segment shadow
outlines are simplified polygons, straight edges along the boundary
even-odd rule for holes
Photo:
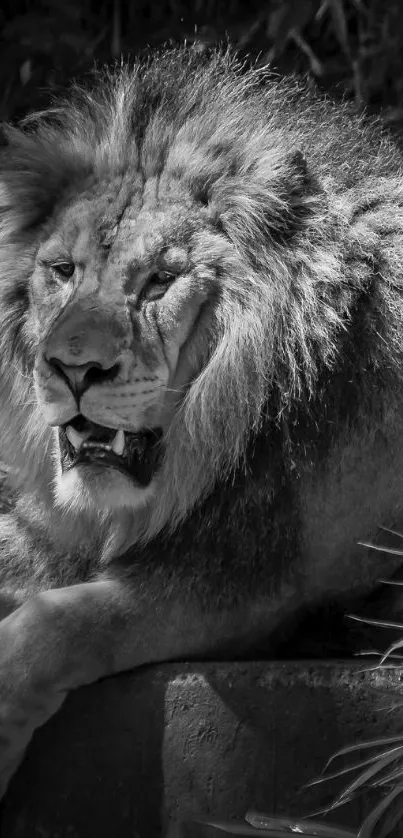
[[[3,805],[1,824],[1,838],[43,838],[47,836],[62,838],[120,838],[139,835],[153,838],[162,834],[163,803],[163,779],[161,757],[164,729],[164,710],[167,675],[150,668],[136,673],[120,675],[71,693],[61,711],[35,734],[24,761],[11,783]]]

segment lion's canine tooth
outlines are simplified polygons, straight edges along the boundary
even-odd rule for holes
[[[68,439],[72,445],[76,450],[79,450],[81,446],[85,439],[86,438],[81,435],[70,425],[66,427],[65,432]]]
[[[125,443],[125,438],[123,430],[118,430],[112,442],[112,450],[116,455],[122,456],[124,451]]]

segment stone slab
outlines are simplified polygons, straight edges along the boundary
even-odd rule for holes
[[[388,708],[399,701],[403,686],[398,671],[362,672],[364,663],[212,663],[164,665],[118,676],[72,693],[59,714],[37,731],[23,763],[10,785],[1,812],[1,838],[155,838],[162,835],[172,838],[200,838],[214,833],[188,824],[193,817],[243,818],[248,809],[300,817],[326,805],[338,791],[341,783],[334,781],[310,788],[301,788],[320,773],[329,757],[342,746],[375,737],[403,734],[403,708],[388,713]],[[337,810],[330,820],[356,828],[375,800],[371,797]]]

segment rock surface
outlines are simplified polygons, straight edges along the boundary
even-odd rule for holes
[[[12,782],[2,807],[1,838],[155,838],[162,835],[178,838],[225,834],[189,825],[180,827],[177,822],[205,815],[223,818],[242,818],[248,809],[271,813],[305,816],[329,802],[352,775],[307,789],[300,789],[320,773],[329,757],[343,745],[403,731],[403,709],[388,714],[384,709],[397,702],[402,691],[398,672],[362,672],[363,663],[257,663],[181,664],[153,667],[109,679],[71,694],[60,713],[36,733],[25,760]],[[357,827],[374,798],[337,810],[328,820]]]

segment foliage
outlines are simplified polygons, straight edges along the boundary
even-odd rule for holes
[[[398,0],[252,0],[165,0],[151,4],[148,0],[131,3],[126,0],[66,0],[62,3],[57,0],[3,0],[0,14],[0,119],[15,119],[34,107],[41,107],[48,102],[51,93],[67,84],[72,76],[81,77],[93,63],[128,57],[149,45],[198,40],[202,48],[226,37],[240,50],[255,56],[260,64],[270,64],[281,72],[295,71],[310,74],[322,88],[354,100],[359,108],[382,109],[384,117],[403,130],[403,4]]]

